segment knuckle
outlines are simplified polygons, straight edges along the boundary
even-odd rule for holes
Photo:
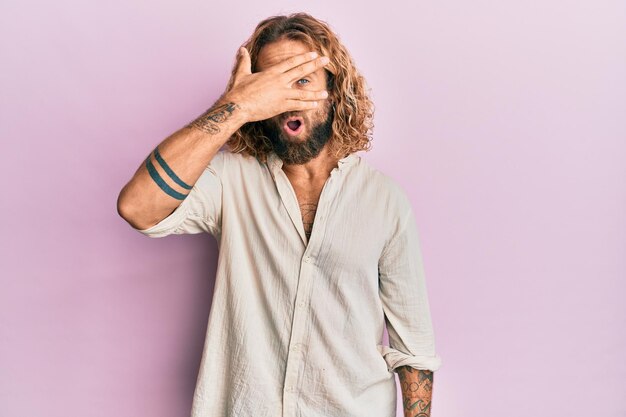
[[[317,61],[318,66],[323,66],[329,63],[331,59],[326,56],[321,56]]]

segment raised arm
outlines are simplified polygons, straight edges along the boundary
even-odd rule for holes
[[[227,97],[222,97],[209,109],[196,119],[161,142],[141,164],[132,178],[120,192],[117,203],[118,214],[136,229],[145,229],[157,223],[175,210],[182,202],[203,171],[226,141],[246,120],[240,105]]]
[[[117,211],[135,229],[146,229],[156,224],[173,212],[185,198],[204,170],[223,145],[245,123],[267,119],[284,112],[316,108],[318,101],[327,97],[320,91],[305,91],[292,88],[294,76],[306,76],[326,63],[309,52],[292,57],[261,72],[252,73],[249,53],[245,48],[240,48],[235,72],[228,84],[227,90],[214,105],[197,118],[162,141],[141,164],[131,179],[122,189],[117,199]]]

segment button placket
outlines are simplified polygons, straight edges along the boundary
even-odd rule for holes
[[[307,312],[304,308],[307,304],[306,298],[310,291],[310,270],[309,266],[312,260],[311,256],[305,255],[302,260],[296,295],[295,306],[300,308],[294,308],[292,329],[287,357],[285,381],[284,389],[286,394],[283,398],[283,408],[286,415],[295,415],[297,406],[297,396],[299,384],[299,380],[303,365],[303,354],[305,347],[302,341],[305,340],[305,324],[307,321]]]
[[[315,270],[315,256],[318,252],[325,230],[317,230],[325,227],[321,220],[328,217],[327,212],[338,188],[334,183],[338,181],[337,176],[345,164],[340,164],[339,168],[334,168],[322,189],[319,200],[317,216],[314,221],[311,237],[305,244],[305,249],[301,261],[292,320],[292,327],[286,361],[283,402],[283,416],[297,416],[297,405],[301,374],[303,370],[306,346],[302,342],[306,341],[306,326],[309,312],[307,308],[309,304],[308,298],[311,292],[312,276]],[[278,173],[281,167],[277,164],[276,171],[278,175],[279,190],[281,198],[288,208],[293,204],[297,207],[295,193],[287,177]],[[291,201],[287,199],[292,196]]]

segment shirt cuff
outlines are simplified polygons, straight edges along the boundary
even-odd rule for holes
[[[441,357],[436,354],[432,356],[418,355],[412,355],[404,353],[385,345],[377,345],[379,351],[387,364],[388,372],[395,372],[398,367],[407,365],[416,369],[435,371],[439,369],[442,363]]]

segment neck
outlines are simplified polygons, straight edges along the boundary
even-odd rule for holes
[[[313,181],[327,178],[332,170],[338,166],[339,159],[328,155],[325,147],[323,150],[318,156],[303,164],[287,164],[283,163],[282,169],[288,176],[305,181]]]

